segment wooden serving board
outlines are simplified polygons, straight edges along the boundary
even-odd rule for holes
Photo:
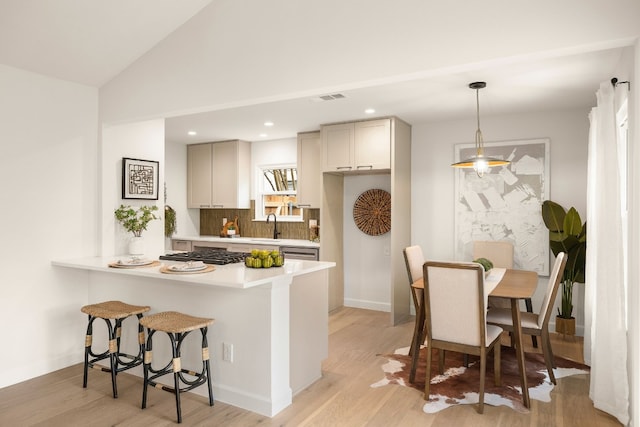
[[[152,263],[143,265],[132,265],[120,264],[116,262],[110,263],[108,265],[109,267],[116,268],[123,268],[127,269],[136,268],[141,268],[156,267],[160,265],[160,261],[153,261]]]
[[[205,273],[210,272],[215,270],[215,266],[211,265],[207,265],[204,269],[200,270],[190,271],[176,271],[172,270],[167,266],[163,266],[159,269],[161,273],[172,274],[194,274]]]

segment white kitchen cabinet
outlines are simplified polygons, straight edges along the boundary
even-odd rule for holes
[[[362,172],[382,170],[389,170],[391,166],[391,119],[386,118],[359,122],[325,125],[321,127],[322,149],[322,172]]]
[[[320,208],[322,202],[321,185],[322,176],[321,163],[321,156],[322,152],[320,132],[307,132],[298,134],[297,143],[297,170],[298,176],[297,185],[297,205],[300,207],[313,208]]]
[[[250,159],[250,142],[234,140],[229,141],[189,145],[187,149],[188,173],[187,186],[188,208],[237,208],[246,209],[250,207]]]

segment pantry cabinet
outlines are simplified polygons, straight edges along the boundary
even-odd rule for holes
[[[321,187],[322,173],[320,162],[321,152],[322,154],[320,131],[308,132],[298,134],[297,141],[297,172],[298,176],[297,185],[297,206],[305,208],[320,208],[322,201]]]
[[[246,172],[250,170],[250,142],[234,140],[228,141],[188,145],[187,150],[187,202],[188,208],[238,208],[245,209],[250,207],[250,174]]]
[[[385,118],[368,121],[325,125],[321,127],[322,147],[322,172],[363,172],[383,170],[389,170],[391,166],[391,119]]]

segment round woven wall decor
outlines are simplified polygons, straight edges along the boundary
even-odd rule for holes
[[[359,229],[366,234],[373,236],[381,235],[390,231],[391,227],[391,197],[389,192],[381,189],[371,189],[360,194],[354,204],[353,211],[354,222]]]

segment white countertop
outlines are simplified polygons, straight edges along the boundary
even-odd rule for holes
[[[183,240],[207,242],[228,243],[241,244],[262,245],[291,246],[320,248],[320,243],[302,239],[278,239],[249,237],[242,237],[226,238],[215,236],[173,236],[171,240]]]
[[[131,268],[111,268],[108,264],[122,260],[127,260],[131,256],[98,257],[92,257],[52,261],[52,265],[56,266],[124,275],[152,278],[162,280],[178,281],[199,286],[226,287],[242,289],[263,285],[284,278],[289,275],[293,276],[305,274],[334,267],[335,262],[329,262],[294,260],[285,260],[284,266],[264,269],[246,268],[243,263],[239,263],[215,266],[215,270],[207,273],[187,274],[168,274],[160,272],[160,267],[179,263],[161,259],[160,266]]]

